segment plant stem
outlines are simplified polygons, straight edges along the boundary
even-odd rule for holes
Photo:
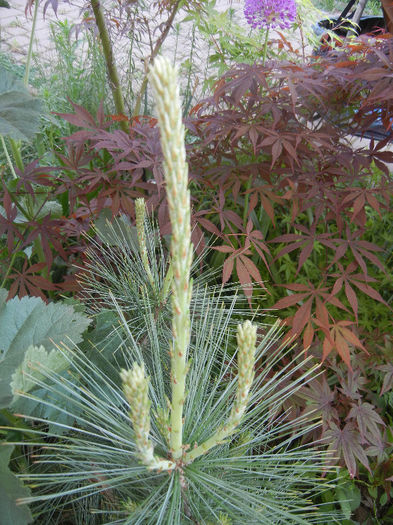
[[[20,142],[13,139],[9,138],[9,140],[11,147],[16,166],[20,171],[24,171],[24,166],[21,154]]]
[[[8,151],[4,138],[2,135],[0,135],[2,146],[4,150],[7,161],[12,175],[14,179],[17,179],[17,175],[16,174],[10,157]]]
[[[29,45],[27,57],[25,73],[24,78],[24,84],[27,89],[29,81],[30,70],[31,64],[33,45],[35,33],[38,11],[39,4],[39,0],[34,0],[35,3],[33,16],[32,27],[30,35]]]
[[[4,288],[8,278],[8,276],[10,273],[12,269],[16,258],[18,253],[16,249],[15,249],[12,255],[11,260],[8,266],[7,270],[5,274],[2,282],[0,286],[0,288]]]
[[[159,39],[158,39],[156,43],[149,59],[148,64],[152,63],[159,52],[168,34],[180,5],[180,0],[177,0],[173,7],[171,12]],[[137,117],[140,113],[141,103],[147,87],[148,81],[148,75],[146,74],[144,78],[136,99],[133,115]]]
[[[249,201],[250,193],[246,193],[245,197],[243,215],[243,225],[245,229],[247,225],[247,218],[249,206]],[[248,191],[251,187],[253,177],[251,174],[246,184],[246,191]]]
[[[265,63],[267,55],[267,49],[269,33],[269,26],[266,30],[264,45],[263,50],[262,61],[262,65],[265,65]]]
[[[38,258],[38,261],[42,263],[46,263],[46,260],[42,245],[41,239],[41,235],[34,240],[34,248]],[[46,278],[49,279],[50,275],[48,266],[47,265],[41,270],[41,274]]]
[[[91,0],[91,4],[95,18],[96,23],[99,33],[103,49],[111,89],[116,111],[120,115],[125,115],[126,111],[125,109],[124,100],[120,83],[117,69],[113,54],[113,51],[102,8],[99,0]],[[125,121],[120,121],[120,126],[123,131],[128,133],[128,123]]]

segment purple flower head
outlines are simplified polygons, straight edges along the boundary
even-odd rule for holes
[[[244,14],[247,21],[254,29],[264,27],[273,29],[277,27],[281,29],[289,28],[294,21],[296,16],[296,5],[295,0],[245,0]]]

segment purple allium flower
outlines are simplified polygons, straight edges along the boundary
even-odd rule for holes
[[[255,28],[259,28],[264,27],[273,29],[277,27],[284,29],[289,27],[294,22],[296,15],[296,5],[295,0],[245,0],[244,13],[248,24]]]

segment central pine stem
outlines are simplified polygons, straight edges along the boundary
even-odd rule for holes
[[[172,391],[170,429],[170,445],[172,457],[175,461],[181,459],[183,452],[183,407],[185,400],[185,393],[187,366],[187,357],[190,335],[190,307],[191,293],[190,270],[192,258],[191,230],[190,225],[190,196],[188,188],[188,170],[184,142],[184,127],[182,121],[181,107],[177,76],[169,61],[163,58],[158,58],[151,71],[151,81],[156,94],[158,118],[161,135],[161,141],[164,158],[164,169],[167,188],[167,196],[170,219],[172,227],[171,248],[171,265],[173,274],[172,283],[172,323],[173,341],[171,349],[171,387]]]

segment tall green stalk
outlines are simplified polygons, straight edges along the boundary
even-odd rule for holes
[[[161,134],[161,141],[164,158],[164,169],[167,186],[167,196],[172,230],[171,253],[171,263],[173,272],[172,289],[172,319],[173,342],[171,350],[171,383],[172,387],[170,444],[173,460],[180,460],[183,454],[183,407],[185,399],[185,387],[187,368],[187,357],[190,334],[190,306],[192,286],[190,279],[190,271],[192,259],[192,250],[190,220],[190,194],[188,188],[188,167],[186,161],[184,141],[185,136],[177,76],[167,60],[157,59],[151,71],[150,77],[156,96],[158,118]]]
[[[38,14],[39,0],[35,0],[34,5],[34,10],[32,24],[32,28],[30,34],[29,45],[27,57],[25,73],[24,78],[24,84],[27,89],[29,81],[30,71],[32,56],[33,47],[35,32],[36,25]]]
[[[269,27],[267,27],[265,35],[265,37],[263,49],[262,61],[262,65],[265,65],[266,60],[267,56],[267,49],[269,33]]]
[[[125,115],[126,113],[123,95],[116,65],[113,53],[113,50],[105,20],[103,11],[99,0],[91,0],[91,4],[103,49],[109,80],[116,111],[119,115]],[[126,121],[120,121],[120,126],[123,131],[127,133],[128,131],[128,125]]]

